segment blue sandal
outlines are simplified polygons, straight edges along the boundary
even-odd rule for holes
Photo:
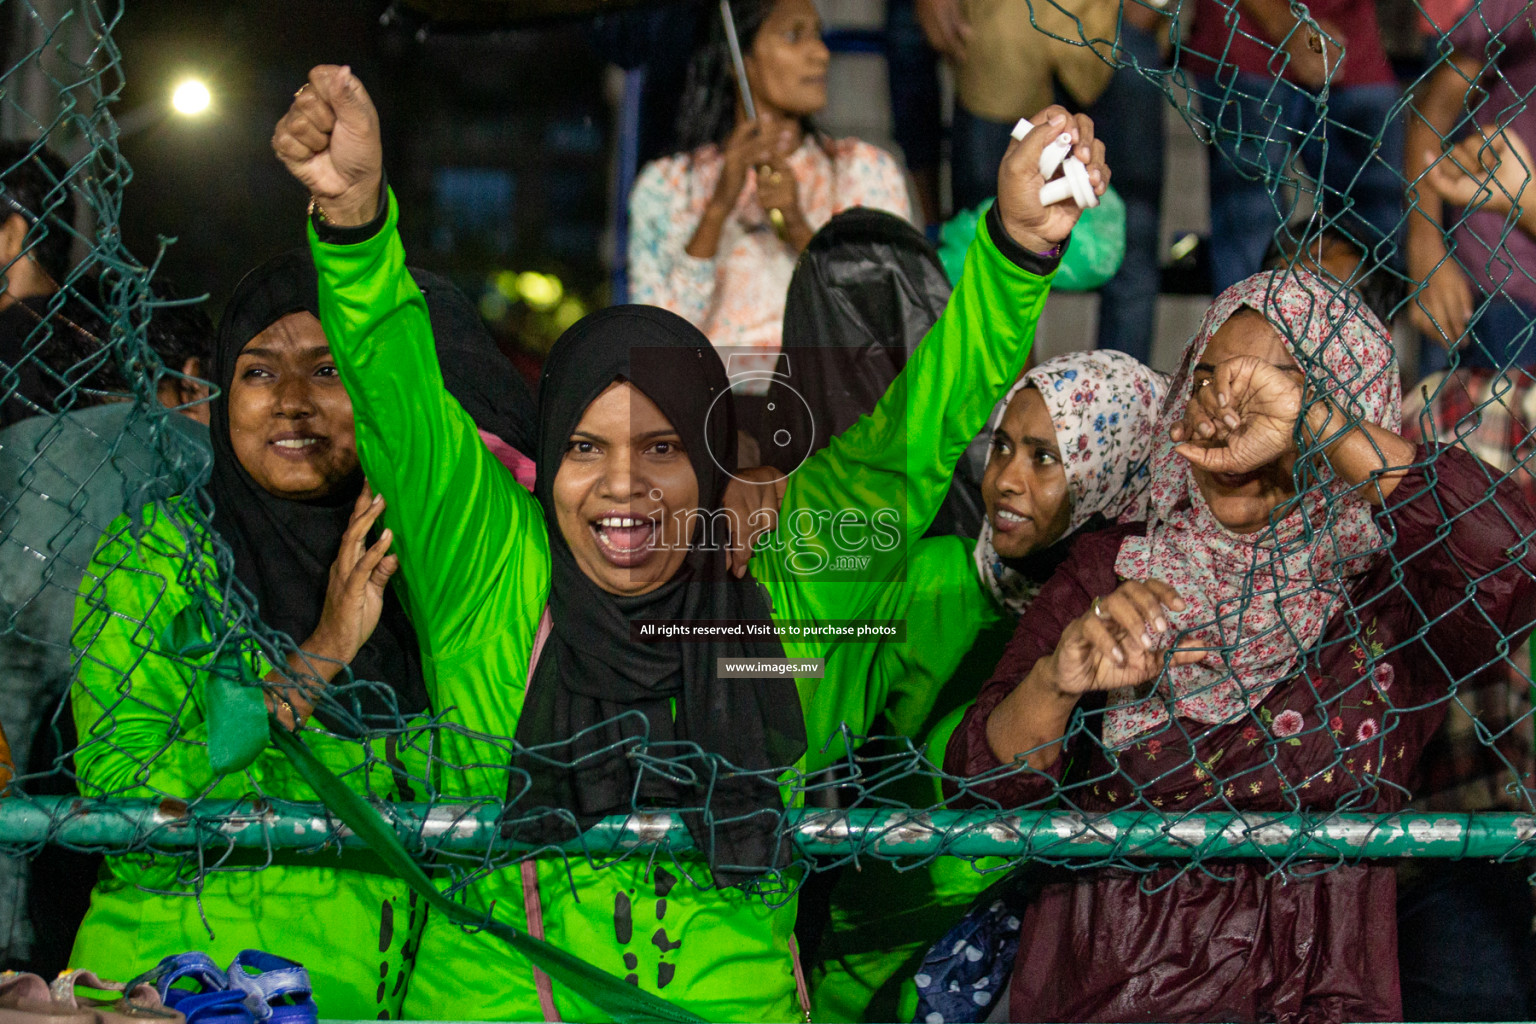
[[[185,1016],[187,1024],[254,1024],[254,1016],[244,1000],[243,993],[226,989],[196,993],[187,993],[181,996],[173,1008]]]
[[[307,970],[297,962],[258,950],[245,950],[236,956],[227,971],[229,988],[244,992],[246,1005],[254,1014],[257,1024],[317,1024],[318,1015]]]
[[[167,1006],[185,1015],[188,1024],[254,1024],[254,1014],[245,1002],[245,992],[231,989],[226,972],[220,969],[206,954],[196,951],[165,957],[160,963],[134,980],[129,987],[142,982],[152,986]],[[194,990],[172,987],[177,981],[192,980],[198,987]]]

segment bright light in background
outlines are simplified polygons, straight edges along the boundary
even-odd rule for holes
[[[211,105],[211,93],[206,84],[198,79],[187,79],[176,85],[172,95],[171,103],[174,110],[184,116],[194,116],[204,113]]]
[[[572,296],[567,296],[553,312],[554,326],[557,334],[562,333],[587,314],[587,309],[581,301]]]
[[[516,286],[517,274],[510,270],[503,270],[492,275],[490,282],[491,287],[510,303],[519,299]]]
[[[517,274],[515,280],[515,288],[518,295],[532,308],[541,312],[549,311],[559,304],[564,295],[563,285],[559,278],[552,274],[543,274],[532,271],[527,271]]]
[[[533,271],[499,270],[488,275],[478,306],[482,318],[494,324],[503,322],[513,311],[515,304],[522,303],[530,312],[531,316],[521,319],[519,329],[522,335],[522,342],[544,351],[556,337],[587,313],[587,305],[577,296],[567,293],[565,285],[556,274]]]

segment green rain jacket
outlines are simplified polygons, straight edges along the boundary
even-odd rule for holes
[[[71,698],[79,740],[74,759],[82,796],[172,799],[273,797],[308,802],[319,800],[281,753],[268,747],[244,773],[214,776],[207,753],[206,663],[196,649],[213,638],[208,612],[227,603],[207,533],[195,526],[180,499],[117,518],[100,539],[79,591],[72,642],[82,655]],[[321,1016],[345,1019],[398,1018],[413,949],[427,917],[416,896],[365,852],[306,856],[280,851],[232,851],[211,840],[200,863],[142,854],[108,856],[72,952],[71,963],[125,981],[173,954],[202,949],[224,966],[242,949],[257,948],[298,960],[308,969]],[[309,728],[304,737],[319,757],[359,792],[385,799],[400,799],[381,741],[371,747]],[[247,678],[263,678],[272,666],[247,639],[238,654]]]
[[[796,771],[815,772],[842,757],[841,730],[862,734],[880,711],[939,689],[994,611],[959,539],[918,542],[949,487],[955,463],[1027,358],[1050,282],[1000,252],[987,225],[946,311],[878,407],[791,475],[775,539],[760,543],[751,570],[767,592],[775,621],[908,620],[908,577],[940,580],[902,643],[857,644],[826,637],[784,639],[788,657],[826,659],[825,678],[797,680],[809,746]],[[358,451],[373,488],[385,497],[408,608],[417,627],[432,705],[444,725],[435,740],[443,799],[500,800],[537,630],[550,587],[549,541],[541,508],[483,446],[472,421],[444,388],[423,300],[407,273],[392,194],[379,231],[347,245],[310,235],[320,279],[322,323],[354,406]],[[711,1020],[798,1020],[792,945],[796,900],[713,888],[704,860],[669,859],[662,863],[635,856],[612,861],[537,857],[537,893],[549,941]],[[497,940],[433,918],[427,926],[405,1007],[408,1018],[541,1020],[531,968]],[[526,928],[525,893],[517,866],[494,871],[473,884],[471,898],[514,926]],[[812,521],[850,512],[863,517],[866,544],[833,549],[827,535],[807,528]],[[554,1002],[564,1020],[602,1019],[578,993],[556,989]],[[831,562],[856,547],[868,560]]]

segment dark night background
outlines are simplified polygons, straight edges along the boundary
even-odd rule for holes
[[[129,2],[114,33],[127,83],[115,114],[163,105],[173,82],[192,73],[209,82],[215,107],[198,120],[161,116],[120,143],[135,176],[124,192],[123,231],[131,252],[147,263],[164,238],[173,238],[159,272],[186,294],[210,293],[209,311],[214,317],[242,274],[272,254],[303,243],[306,196],[273,156],[269,142],[273,126],[314,63],[350,63],[381,109],[387,175],[402,205],[401,228],[410,262],[451,275],[498,327],[505,347],[539,350],[576,307],[536,314],[517,301],[505,271],[553,273],[588,308],[608,300],[614,113],[606,63],[595,50],[590,18],[464,24],[384,3],[267,0],[259,3]],[[513,301],[501,301],[492,285],[498,275]]]

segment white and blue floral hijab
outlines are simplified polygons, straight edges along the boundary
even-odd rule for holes
[[[1067,354],[1050,360],[1027,372],[1009,391],[995,413],[991,429],[998,429],[1009,403],[1023,387],[1037,388],[1044,401],[1053,424],[1066,475],[1070,514],[1067,537],[1098,513],[1112,522],[1144,519],[1148,509],[1149,462],[1168,379],[1130,356],[1111,350]],[[974,554],[976,567],[997,602],[1019,616],[1038,592],[1042,581],[1031,580],[1004,563],[993,546],[990,521],[983,523]]]

